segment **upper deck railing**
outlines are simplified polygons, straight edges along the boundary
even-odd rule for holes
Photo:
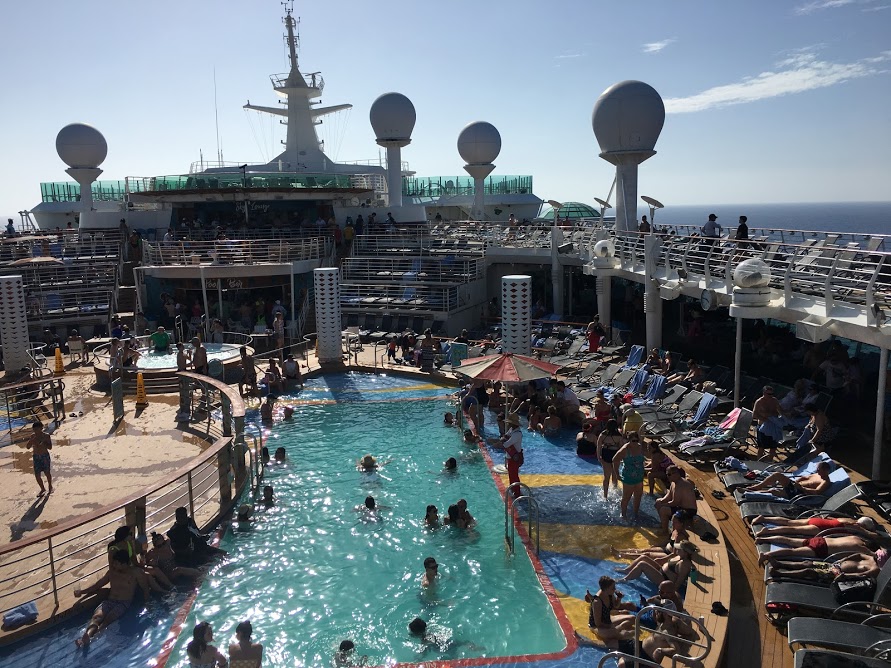
[[[147,266],[186,265],[197,265],[208,263],[219,265],[276,264],[308,260],[321,260],[329,255],[333,246],[333,240],[329,237],[309,237],[305,238],[207,241],[173,241],[147,242],[143,243],[143,264]]]
[[[349,175],[317,173],[261,172],[233,173],[222,172],[218,173],[157,176],[144,177],[130,176],[126,178],[127,192],[136,193],[146,192],[227,190],[314,189],[348,189],[352,187]]]
[[[415,197],[433,197],[463,195],[473,195],[475,191],[473,178],[466,176],[435,176],[433,177],[403,177],[402,182],[403,195]],[[533,182],[532,176],[503,175],[505,176],[490,176],[484,180],[484,191],[486,195],[507,194],[532,194]]]
[[[353,257],[344,259],[341,268],[343,281],[395,283],[465,283],[485,278],[485,262],[483,258],[475,259],[446,259],[435,256],[413,257]]]

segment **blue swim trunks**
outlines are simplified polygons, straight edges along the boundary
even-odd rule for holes
[[[49,453],[33,454],[33,465],[35,474],[42,473],[50,473],[51,461]]]

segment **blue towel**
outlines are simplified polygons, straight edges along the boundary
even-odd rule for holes
[[[648,371],[645,369],[640,369],[635,374],[629,387],[628,392],[634,395],[637,395],[641,393],[645,386],[648,375]]]
[[[25,624],[32,623],[37,620],[38,614],[38,610],[35,602],[33,601],[17,606],[3,615],[3,629],[14,629]]]
[[[644,350],[644,346],[638,345],[634,345],[631,350],[624,366],[625,369],[636,368],[642,361]]]

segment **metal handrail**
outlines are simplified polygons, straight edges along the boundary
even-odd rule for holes
[[[527,532],[531,542],[532,539],[533,515],[535,519],[536,537],[536,554],[540,554],[540,510],[537,502],[531,494],[515,497],[511,502],[511,507],[510,511],[512,516],[514,507],[519,501],[526,500],[529,505],[528,527]],[[515,523],[510,521],[511,533],[509,544],[512,552],[515,542]]]
[[[651,634],[678,641],[693,647],[703,648],[704,652],[700,655],[695,657],[686,655],[675,654],[672,658],[672,665],[676,666],[678,658],[690,663],[701,661],[711,652],[712,640],[704,623],[688,614],[650,604],[643,607],[635,613],[635,638],[639,638],[641,633],[641,619],[645,611],[651,610],[677,619],[681,619],[691,624],[695,624],[699,629],[699,636],[705,638],[705,645],[700,643],[666,633],[658,630],[650,630]],[[635,658],[639,653],[639,645],[635,644]]]
[[[527,485],[519,481],[509,485],[505,491],[504,504],[505,508],[504,517],[504,522],[505,540],[510,551],[513,552],[514,548],[512,527],[513,523],[511,520],[513,516],[513,491],[518,488],[524,497],[532,497],[532,489]]]
[[[614,650],[602,656],[597,665],[600,668],[604,668],[609,660],[615,660],[618,665],[619,660],[626,660],[632,662],[630,667],[645,666],[651,668],[663,668],[662,664],[651,660],[645,659],[616,650]]]

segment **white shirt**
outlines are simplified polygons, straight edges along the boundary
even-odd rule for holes
[[[505,450],[514,449],[518,453],[523,451],[522,444],[523,431],[518,427],[512,427],[508,433],[508,437],[503,443]]]

